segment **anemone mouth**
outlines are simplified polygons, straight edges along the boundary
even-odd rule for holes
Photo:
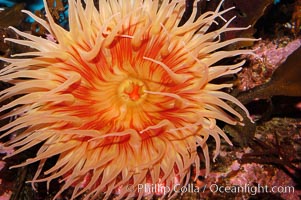
[[[146,96],[145,90],[147,90],[147,88],[143,82],[144,81],[139,80],[135,78],[127,78],[127,79],[122,81],[118,89],[118,94],[122,101],[129,104],[129,105],[134,104],[136,104],[142,101]]]

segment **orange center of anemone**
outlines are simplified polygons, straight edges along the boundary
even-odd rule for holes
[[[133,102],[137,103],[144,99],[146,95],[144,92],[145,88],[146,88],[143,82],[139,80],[132,78],[131,78],[123,81],[119,87],[118,93],[121,99],[126,102],[128,103]]]

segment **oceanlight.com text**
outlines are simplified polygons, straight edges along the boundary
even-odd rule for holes
[[[239,193],[247,193],[251,195],[255,195],[261,193],[294,193],[295,189],[294,186],[274,186],[270,187],[266,185],[259,185],[261,184],[255,185],[257,186],[247,184],[240,186],[235,185],[231,186],[224,186],[215,184],[211,184],[209,187],[210,192],[215,193],[234,193],[232,194]]]

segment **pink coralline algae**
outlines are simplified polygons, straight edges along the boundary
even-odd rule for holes
[[[5,190],[2,194],[1,192],[1,188],[6,186],[3,184],[5,184],[1,178],[0,180],[0,200],[9,200],[11,196],[12,192],[13,191],[7,190]],[[2,172],[1,171],[4,167],[5,167],[6,163],[7,162],[1,161],[0,160],[0,173],[4,173]],[[0,152],[1,154],[1,149]]]
[[[275,40],[271,41],[265,40],[258,42],[258,44],[254,45],[255,52],[256,56],[252,55],[241,56],[250,60],[249,66],[244,68],[238,76],[240,81],[239,88],[240,91],[246,91],[259,85],[261,85],[269,81],[274,71],[283,63],[284,63],[288,56],[301,46],[301,39],[297,39],[290,41],[290,38],[283,38],[280,40]]]
[[[300,198],[298,196],[301,192],[294,187],[294,183],[292,179],[282,171],[278,169],[255,163],[249,163],[241,165],[240,170],[234,177],[230,178],[229,183],[231,185],[244,186],[246,185],[250,187],[255,186],[259,186],[266,187],[270,192],[273,188],[274,191],[278,191],[279,195],[284,199],[296,200]],[[251,194],[244,194],[245,197]],[[278,192],[272,192],[276,194]],[[290,191],[287,189],[292,189]],[[286,192],[283,191],[287,190]]]

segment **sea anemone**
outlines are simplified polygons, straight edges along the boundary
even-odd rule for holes
[[[68,188],[73,188],[71,200],[85,193],[84,199],[96,199],[101,193],[105,193],[107,197],[118,190],[119,197],[137,195],[137,191],[128,189],[128,185],[135,189],[140,184],[161,182],[171,187],[178,182],[185,185],[189,179],[191,167],[201,168],[197,148],[203,149],[206,166],[208,173],[210,160],[206,141],[210,135],[216,140],[216,158],[220,148],[220,135],[231,145],[227,136],[216,124],[217,120],[234,125],[240,123],[244,118],[225,101],[229,101],[237,105],[247,113],[246,109],[237,99],[221,90],[232,86],[232,84],[213,84],[212,80],[225,75],[234,74],[241,70],[242,62],[231,65],[215,65],[222,59],[242,54],[250,54],[251,50],[236,50],[222,51],[221,48],[238,41],[249,41],[254,39],[238,38],[221,41],[220,34],[228,31],[241,30],[246,28],[232,28],[228,26],[234,18],[228,21],[221,16],[232,8],[219,11],[222,1],[216,10],[204,13],[196,19],[197,13],[196,2],[191,17],[182,25],[178,25],[185,10],[185,0],[162,1],[154,0],[99,0],[99,8],[95,7],[93,0],[86,0],[84,5],[78,0],[69,0],[69,31],[55,23],[44,0],[47,22],[28,11],[23,11],[47,29],[55,40],[49,40],[11,28],[25,40],[8,38],[5,40],[30,47],[37,51],[16,54],[11,58],[0,58],[9,64],[0,71],[0,80],[13,85],[0,92],[1,101],[6,102],[0,109],[2,119],[10,118],[15,119],[0,128],[3,137],[19,132],[5,145],[16,149],[11,157],[39,144],[40,146],[35,157],[13,167],[22,167],[39,161],[39,165],[31,184],[46,181],[48,188],[54,179],[61,178],[62,186],[54,199]],[[212,32],[207,31],[212,23],[217,23],[216,19],[224,21],[224,25]],[[58,156],[57,161],[50,169],[44,170],[46,161],[53,156]],[[141,191],[138,198],[145,194]]]

